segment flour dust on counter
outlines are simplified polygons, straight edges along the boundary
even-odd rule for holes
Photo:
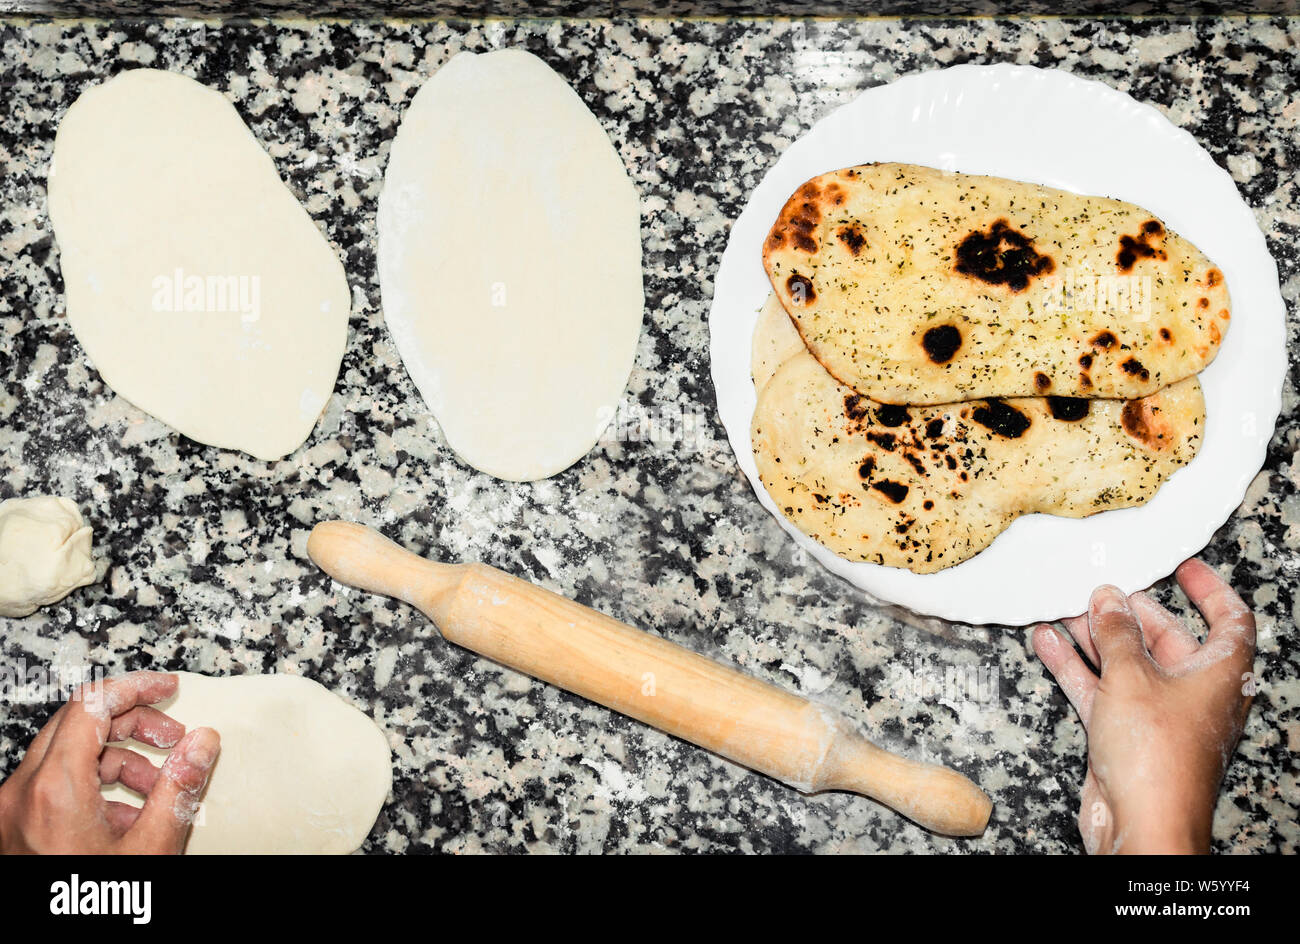
[[[502,479],[527,482],[555,475],[587,455],[614,416],[632,367],[643,314],[639,197],[601,124],[569,85],[541,59],[523,50],[505,49],[484,54],[460,53],[444,64],[419,91],[405,113],[393,143],[378,210],[378,264],[385,321],[410,374],[452,448],[468,465]]]
[[[282,674],[217,677],[181,672],[177,694],[156,707],[188,728],[213,727],[221,737],[221,749],[186,845],[185,854],[344,854],[354,852],[365,840],[386,799],[391,783],[391,755],[385,734],[369,717],[312,679]],[[141,799],[118,783],[101,788],[107,799],[139,806]],[[160,763],[168,751],[132,741],[129,746]]]
[[[60,250],[68,317],[76,337],[108,385],[118,394],[192,439],[273,461],[294,451],[306,440],[331,395],[346,342],[351,296],[341,263],[231,104],[219,93],[183,75],[138,68],[85,91],[59,125],[48,176],[49,212]]]

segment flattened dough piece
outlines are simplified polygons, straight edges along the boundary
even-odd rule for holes
[[[633,363],[643,310],[639,201],[622,163],[601,126],[566,82],[537,57],[517,49],[478,54],[462,53],[451,59],[421,88],[407,110],[393,142],[378,210],[379,272],[386,323],[410,375],[456,453],[469,465],[502,479],[524,481],[555,475],[587,454],[614,415]]]
[[[750,435],[761,482],[784,515],[799,529],[844,558],[932,573],[964,561],[985,548],[1019,516],[1039,511],[1074,518],[1146,502],[1169,476],[1195,456],[1201,440],[1206,410],[1198,381],[1191,377],[1143,399],[1130,401],[1037,397],[907,407],[883,405],[837,383],[806,350],[785,361],[759,392]]]
[[[991,397],[1046,395],[1127,399],[1144,396],[1200,371],[1215,357],[1230,320],[1229,294],[1222,272],[1198,249],[1139,206],[1111,199],[1077,194],[1013,180],[953,173],[906,164],[877,164],[842,169],[810,179],[787,201],[764,244],[763,265],[810,351],[838,381],[877,401],[898,404],[936,404]]]
[[[185,76],[143,68],[124,73],[81,94],[59,125],[48,180],[49,210],[59,247],[68,315],[73,331],[108,386],[134,404],[194,440],[272,460],[289,454],[306,440],[333,390],[346,341],[350,296],[342,265],[305,210],[279,178],[273,162],[223,95]]]
[[[391,784],[391,755],[385,734],[370,718],[313,680],[285,675],[210,676],[179,672],[179,694],[156,706],[188,728],[212,727],[221,735],[221,751],[185,850],[187,854],[341,854],[353,852],[364,842],[384,803]],[[116,784],[101,789],[108,799],[141,805],[139,796]],[[130,741],[129,746],[160,764],[168,752]]]

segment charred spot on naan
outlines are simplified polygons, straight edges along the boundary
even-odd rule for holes
[[[1066,422],[1075,422],[1083,420],[1090,413],[1090,400],[1086,398],[1048,396],[1047,401],[1049,411],[1055,419]]]
[[[881,425],[888,427],[899,427],[910,420],[910,413],[905,406],[886,404],[879,404],[876,411],[876,421]]]
[[[822,219],[822,202],[825,197],[819,182],[819,177],[805,183],[785,204],[766,241],[765,252],[773,252],[786,247],[787,243],[794,248],[811,255],[817,253],[820,247],[817,231]],[[833,185],[839,194],[839,203],[844,202],[843,189]]]
[[[1174,444],[1173,428],[1170,422],[1164,417],[1160,403],[1160,398],[1159,394],[1145,398],[1127,401],[1121,411],[1121,424],[1126,433],[1147,448],[1156,451],[1171,448]]]
[[[836,231],[836,236],[846,247],[853,256],[857,257],[866,246],[866,238],[858,224],[854,223],[850,223],[840,226]]]
[[[818,295],[811,280],[795,271],[786,279],[786,291],[792,303],[800,307],[812,304]]]
[[[911,488],[903,483],[888,479],[879,481],[872,483],[871,487],[891,502],[895,504],[900,504],[905,500]]]
[[[1011,438],[1019,438],[1033,423],[1026,414],[1002,400],[995,398],[985,400],[983,404],[972,410],[971,417],[975,422],[988,429],[996,435]]]
[[[962,336],[960,330],[952,324],[930,327],[922,337],[922,346],[931,362],[938,364],[944,364],[951,360],[960,348],[962,343]]]
[[[857,393],[844,396],[844,413],[851,422],[860,423],[869,415],[869,399],[862,395]]]
[[[977,229],[965,236],[956,248],[955,272],[992,285],[1004,285],[1014,292],[1024,291],[1034,278],[1051,273],[1055,268],[1054,260],[1049,256],[1038,252],[1031,238],[1013,228],[1006,219],[998,219],[991,224],[987,232]]]
[[[1137,377],[1145,382],[1150,379],[1150,371],[1139,361],[1134,357],[1130,357],[1121,363],[1120,367],[1128,375]]]
[[[1136,235],[1121,235],[1116,256],[1117,264],[1121,272],[1131,272],[1139,259],[1153,258],[1162,262],[1168,258],[1164,248],[1165,230],[1159,220],[1151,219],[1142,224]]]

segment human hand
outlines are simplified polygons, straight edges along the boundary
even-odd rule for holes
[[[219,749],[219,735],[208,727],[186,733],[183,725],[150,706],[176,693],[177,676],[153,672],[136,672],[79,688],[36,736],[19,766],[0,787],[0,853],[117,853],[180,854]],[[143,809],[103,799],[100,784],[117,782],[147,797]],[[160,770],[135,751],[106,745],[130,738],[171,751]]]
[[[1178,567],[1175,578],[1210,626],[1203,645],[1185,624],[1143,592],[1127,596],[1110,585],[1094,591],[1086,615],[1062,621],[1085,657],[1101,670],[1099,678],[1064,636],[1046,623],[1033,630],[1033,647],[1081,716],[1088,738],[1088,769],[1083,786],[1078,823],[1088,853],[1208,853],[1217,791],[1249,710],[1256,620],[1239,596],[1207,565],[1193,558]]]

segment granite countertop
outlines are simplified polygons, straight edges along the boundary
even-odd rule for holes
[[[393,791],[365,851],[838,851],[1079,852],[1074,819],[1086,743],[1074,713],[1029,650],[1026,630],[949,624],[876,605],[796,553],[740,473],[716,415],[707,354],[707,311],[729,224],[774,158],[821,115],[864,89],[907,73],[965,62],[1023,62],[1095,77],[1159,107],[1228,169],[1253,208],[1279,266],[1295,352],[1300,266],[1300,19],[942,21],[885,19],[833,21],[228,22],[207,21],[17,22],[0,25],[0,260],[0,443],[4,456],[0,497],[48,492],[74,497],[93,526],[104,579],[27,619],[0,621],[0,667],[12,671],[53,665],[183,669],[215,674],[281,671],[313,677],[370,713],[388,733],[395,760]],[[657,422],[606,441],[563,475],[535,484],[502,483],[464,467],[442,442],[384,329],[375,264],[375,209],[390,140],[414,90],[454,52],[509,46],[531,49],[565,76],[604,124],[642,194],[647,314],[628,393],[631,415]],[[306,447],[270,464],[187,441],[114,395],[87,361],[64,318],[57,250],[45,209],[45,175],[59,118],[84,88],[138,65],[182,71],[224,92],[343,258],[354,295],[349,342],[334,396]],[[411,549],[445,560],[483,560],[844,711],[885,747],[956,766],[994,795],[993,821],[982,838],[938,839],[863,797],[835,793],[809,798],[648,728],[447,645],[421,616],[403,605],[331,583],[305,558],[305,536],[317,520],[340,517],[371,523]],[[1217,851],[1297,851],[1300,666],[1293,629],[1300,610],[1300,425],[1294,372],[1265,467],[1205,553],[1257,609],[1262,688],[1221,795],[1214,832]],[[10,772],[53,704],[0,702],[0,773]],[[1186,601],[1164,582],[1156,596],[1178,608]]]

